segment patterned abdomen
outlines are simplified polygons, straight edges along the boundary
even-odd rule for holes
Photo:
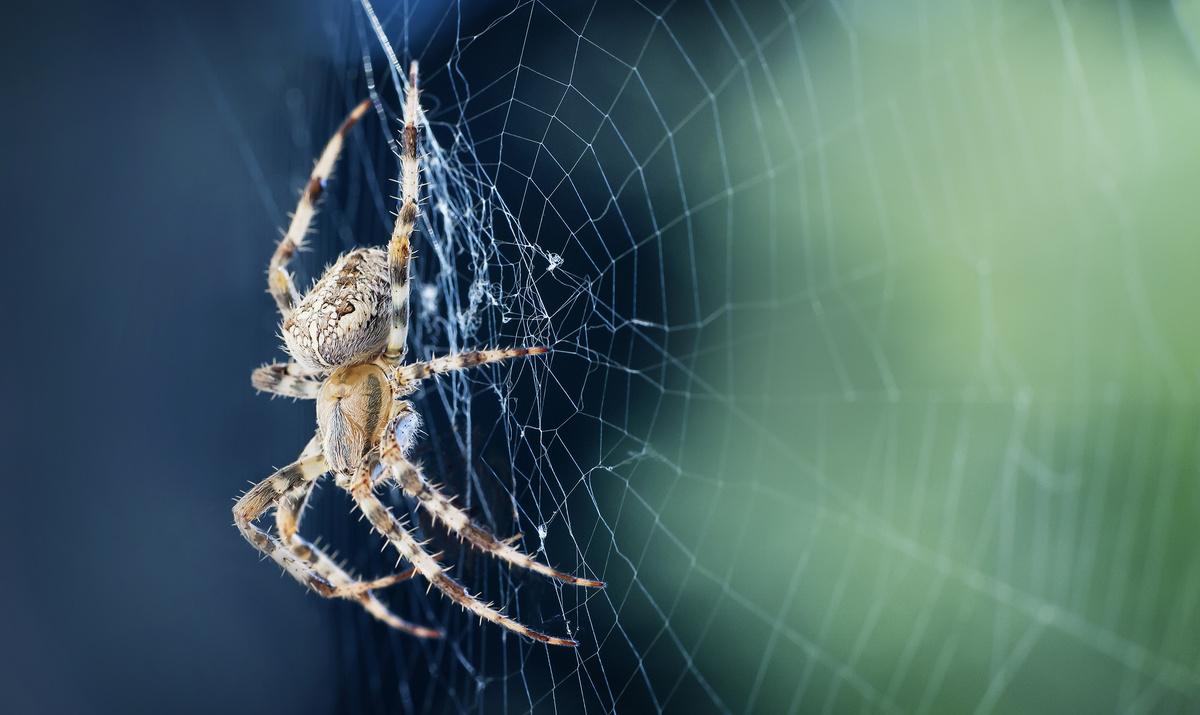
[[[368,360],[381,353],[386,346],[390,327],[391,302],[386,253],[378,248],[355,250],[339,258],[305,297],[297,304],[290,317],[282,323],[282,332],[288,353],[304,368],[325,372]]]

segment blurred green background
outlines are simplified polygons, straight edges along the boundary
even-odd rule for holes
[[[644,502],[646,548],[636,575],[669,611],[642,623],[651,634],[666,621],[683,646],[658,637],[645,641],[658,677],[703,681],[732,712],[1191,712],[1200,707],[1200,506],[1197,384],[1200,344],[1200,70],[1195,59],[1196,3],[870,3],[805,5],[792,23],[781,8],[753,9],[725,47],[715,23],[708,48],[685,53],[715,65],[713,108],[676,130],[679,145],[720,135],[721,156],[684,151],[680,173],[692,205],[702,314],[712,319],[685,360],[691,371],[675,413],[659,416],[654,447],[665,459],[644,463],[613,496],[629,510],[631,492]],[[665,42],[637,67],[649,79],[678,57]],[[667,261],[688,263],[681,230],[662,242],[677,249]]]

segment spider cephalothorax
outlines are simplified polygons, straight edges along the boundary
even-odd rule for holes
[[[376,590],[419,574],[438,590],[478,616],[542,642],[574,646],[573,640],[548,636],[516,622],[465,591],[373,494],[377,483],[391,478],[444,526],[476,548],[512,564],[580,586],[603,587],[602,582],[573,577],[535,561],[508,540],[498,540],[425,479],[418,466],[407,458],[420,421],[412,404],[403,398],[413,393],[421,381],[432,376],[510,358],[548,352],[540,347],[466,352],[403,365],[408,323],[409,242],[418,216],[417,128],[420,118],[416,63],[412,64],[404,111],[401,206],[387,251],[371,248],[354,250],[339,258],[302,299],[286,267],[302,242],[346,134],[368,108],[366,100],[356,107],[331,139],[313,171],[290,226],[273,255],[268,273],[268,286],[283,317],[281,330],[291,361],[262,367],[253,373],[252,382],[258,389],[291,397],[316,400],[318,430],[297,461],[255,485],[234,506],[235,523],[248,540],[295,577],[324,596],[354,599],[373,615],[392,626],[420,636],[439,637],[438,631],[409,623],[394,615],[375,595]],[[357,580],[297,532],[299,520],[317,478],[331,471],[337,484],[347,490],[375,530],[384,535],[413,568],[372,582]],[[275,507],[276,534],[263,529],[255,522],[270,507]]]
[[[374,446],[379,444],[385,424],[385,411],[391,402],[391,390],[383,370],[373,363],[337,369],[324,381],[317,398],[317,420],[324,453],[332,471],[338,474],[353,474],[361,465]]]

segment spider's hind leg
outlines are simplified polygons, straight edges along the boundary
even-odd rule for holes
[[[381,588],[412,576],[414,572],[410,571],[368,582],[360,582],[348,574],[319,549],[297,535],[295,530],[315,481],[329,469],[315,437],[301,454],[301,458],[254,486],[241,497],[233,508],[235,522],[242,534],[261,552],[271,558],[296,579],[326,597],[339,597],[358,601],[368,612],[391,626],[421,637],[440,638],[441,632],[412,624],[394,615],[372,593],[372,589]],[[274,536],[254,523],[271,506],[276,507],[276,519],[280,537]]]
[[[454,533],[480,550],[512,564],[574,585],[603,588],[603,582],[580,578],[561,572],[535,560],[506,541],[497,539],[491,532],[475,524],[462,509],[452,503],[452,499],[427,482],[417,466],[407,459],[396,437],[397,428],[406,420],[415,420],[416,416],[409,402],[397,402],[398,409],[382,436],[380,459],[405,492],[418,499],[425,509]]]
[[[314,572],[306,562],[278,539],[255,523],[265,511],[278,503],[281,496],[305,484],[310,484],[328,470],[323,454],[311,452],[311,443],[299,460],[279,470],[250,489],[238,500],[233,509],[235,523],[245,538],[261,552],[276,562],[295,578],[323,595],[331,595],[334,586]]]
[[[347,572],[321,549],[300,536],[297,532],[300,518],[316,482],[307,482],[296,486],[280,496],[276,512],[277,531],[283,544],[306,563],[314,572],[333,587],[333,591],[326,595],[354,600],[375,617],[393,627],[421,637],[439,638],[442,634],[436,630],[415,625],[395,615],[372,593],[376,589],[381,589],[412,577],[416,573],[414,569],[366,582],[358,580]]]
[[[433,556],[421,546],[373,493],[369,469],[364,469],[346,486],[362,511],[376,530],[386,537],[405,559],[433,586],[464,608],[480,617],[538,641],[553,645],[576,646],[576,641],[547,635],[529,628],[510,618],[473,596],[461,585],[449,576]]]

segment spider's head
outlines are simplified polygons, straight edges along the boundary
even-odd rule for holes
[[[385,427],[392,398],[392,392],[383,370],[373,363],[338,369],[324,381],[317,398],[317,419],[323,444],[323,450],[331,470],[338,474],[352,474],[357,470],[366,454],[377,444]]]

